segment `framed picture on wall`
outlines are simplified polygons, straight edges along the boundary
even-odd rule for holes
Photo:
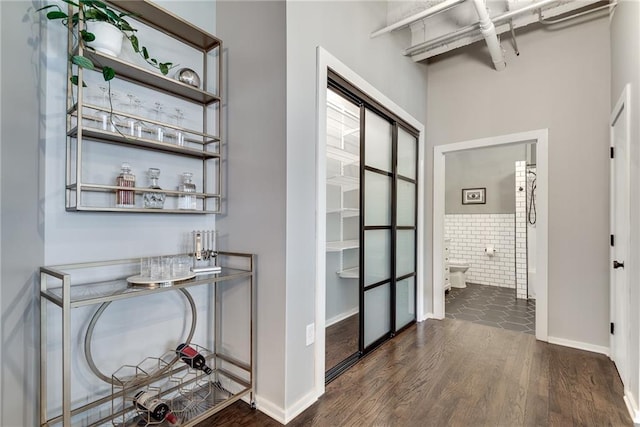
[[[468,189],[462,189],[462,205],[473,204],[486,204],[486,188],[470,188]]]

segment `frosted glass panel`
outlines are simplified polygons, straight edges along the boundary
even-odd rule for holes
[[[390,321],[391,317],[390,308],[390,284],[385,284],[365,292],[365,303],[364,312],[365,316],[364,335],[364,344],[366,348],[378,339],[390,332]]]
[[[397,233],[396,262],[396,277],[411,273],[415,271],[415,232],[412,230],[398,230]]]
[[[415,226],[415,203],[416,199],[415,188],[415,184],[401,180],[397,180],[397,226]]]
[[[392,180],[390,177],[373,172],[365,171],[365,209],[364,213],[366,226],[375,225],[380,225],[387,226],[391,225],[391,190]]]
[[[365,165],[386,171],[391,172],[392,146],[392,126],[390,123],[371,111],[366,110],[365,117]]]
[[[417,146],[417,142],[416,138],[401,128],[398,128],[398,174],[407,178],[416,179],[417,175],[416,170]]]
[[[364,257],[364,285],[367,286],[381,281],[390,279],[390,258],[391,254],[390,247],[391,243],[390,230],[365,230],[364,243],[365,248]]]
[[[400,329],[415,320],[415,277],[411,277],[398,282],[397,281],[396,288],[396,331]]]

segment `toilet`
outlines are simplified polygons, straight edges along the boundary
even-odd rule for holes
[[[470,268],[470,264],[463,260],[454,259],[450,259],[449,263],[450,283],[453,288],[466,288],[466,271]]]

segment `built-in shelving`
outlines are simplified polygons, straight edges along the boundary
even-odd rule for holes
[[[359,161],[359,155],[337,147],[331,146],[327,146],[326,151],[328,159],[329,158],[342,162],[346,164],[350,164],[357,165]]]
[[[342,186],[344,191],[356,190],[359,186],[359,178],[357,177],[345,175],[336,175],[327,178],[327,184],[332,185]]]
[[[343,240],[341,241],[336,241],[326,242],[326,248],[327,252],[338,252],[350,249],[355,249],[359,248],[359,240]]]
[[[329,209],[327,210],[327,214],[336,214],[340,213],[343,218],[355,217],[359,216],[359,209],[355,208],[340,208],[338,209]]]
[[[354,267],[352,268],[348,268],[337,272],[337,273],[341,278],[348,279],[358,279],[359,277],[359,267]]]

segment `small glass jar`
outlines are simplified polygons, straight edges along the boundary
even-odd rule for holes
[[[186,210],[196,210],[197,206],[196,199],[197,199],[195,195],[187,194],[180,194],[178,201],[178,208]],[[182,174],[183,180],[182,184],[178,187],[178,191],[185,193],[196,193],[196,187],[194,183],[192,183],[192,178],[193,174],[189,172],[185,172]]]
[[[116,178],[116,185],[119,187],[135,187],[135,175],[131,171],[130,163],[123,162],[121,166],[121,173]],[[135,207],[135,190],[128,190],[118,189],[116,192],[116,207],[127,208]]]
[[[164,192],[153,191],[155,192],[147,192],[143,193],[143,205],[145,208],[158,209],[162,209],[164,206],[166,195]],[[155,190],[162,190],[158,182],[160,173],[160,169],[154,168],[149,168],[148,173],[148,177],[150,181],[150,185],[149,188]]]

